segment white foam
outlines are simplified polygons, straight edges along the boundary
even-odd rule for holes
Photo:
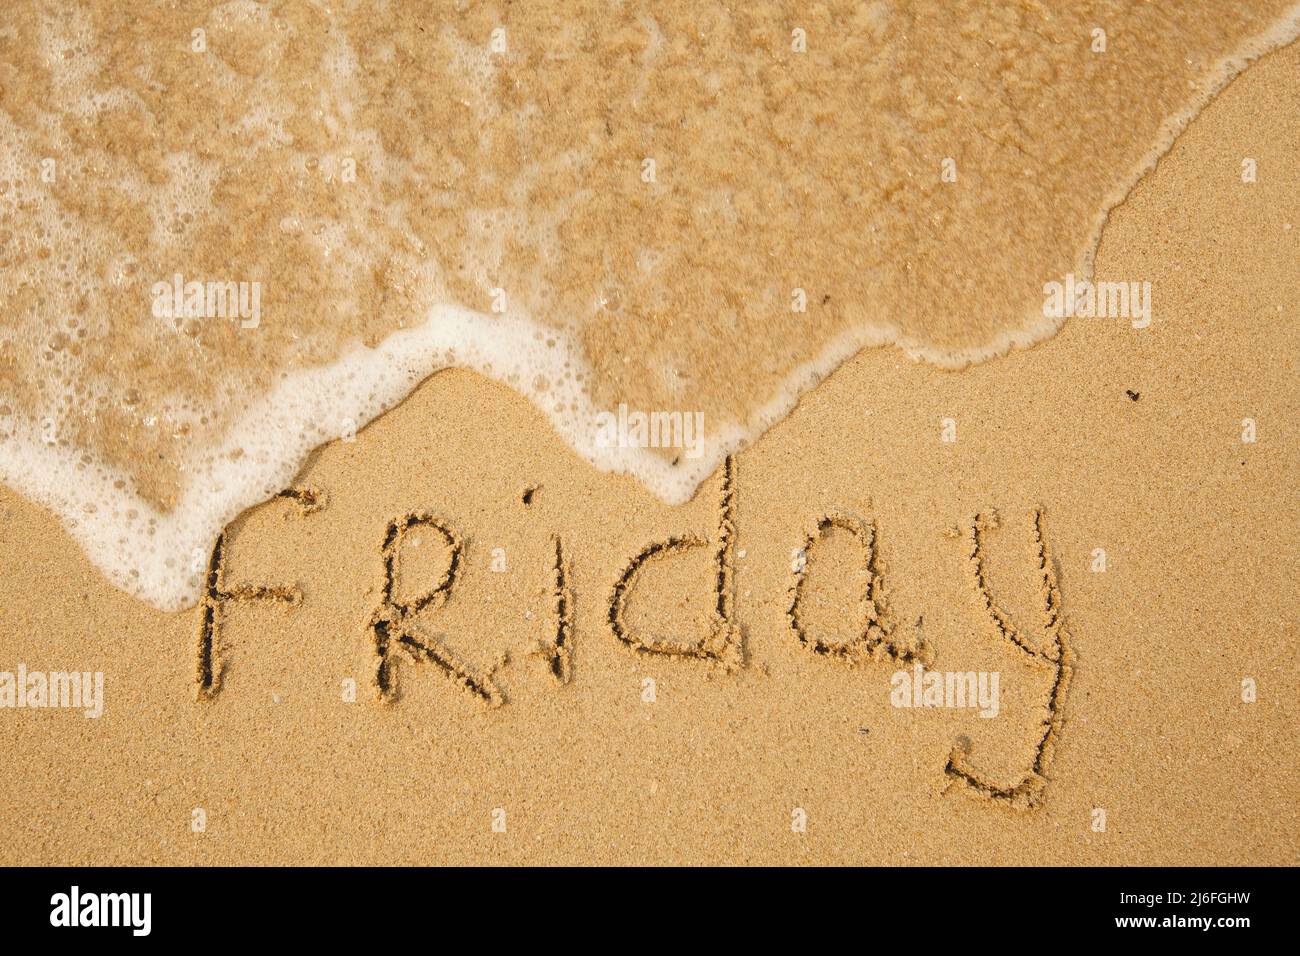
[[[671,503],[685,502],[725,452],[719,448],[677,469],[647,450],[596,447],[596,411],[578,385],[573,371],[582,367],[578,352],[556,331],[519,318],[490,316],[451,306],[438,306],[423,325],[393,333],[373,350],[359,346],[330,365],[289,374],[230,430],[228,440],[188,468],[191,478],[176,508],[168,514],[155,510],[110,471],[89,467],[79,453],[20,430],[0,445],[0,474],[7,483],[61,515],[69,531],[107,578],[119,587],[166,610],[181,609],[197,600],[210,547],[222,528],[242,510],[279,492],[291,481],[304,457],[316,446],[355,430],[397,403],[431,373],[450,364],[473,369],[522,390],[545,412],[562,436],[600,468],[634,474]],[[534,390],[529,383],[546,380],[545,390]]]

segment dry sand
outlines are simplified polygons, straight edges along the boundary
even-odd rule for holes
[[[1142,330],[1121,319],[1072,319],[1053,340],[955,374],[914,363],[893,349],[862,352],[731,465],[730,529],[720,527],[723,470],[684,507],[666,507],[631,479],[599,473],[574,456],[523,398],[470,372],[440,372],[354,440],[321,448],[294,485],[322,493],[316,511],[282,498],[246,512],[225,535],[220,588],[297,587],[297,602],[219,600],[212,692],[204,696],[197,672],[204,609],[166,615],[109,587],[47,513],[0,490],[0,668],[103,670],[107,702],[99,720],[62,710],[0,710],[0,860],[15,863],[525,863],[600,862],[1294,864],[1300,860],[1295,767],[1297,519],[1296,351],[1300,340],[1300,45],[1267,57],[1220,95],[1112,216],[1097,256],[1098,277],[1152,282],[1155,321]],[[457,537],[455,580],[420,613],[418,637],[442,663],[400,650],[401,613],[375,616],[385,594],[384,547],[389,522],[409,514],[430,514]],[[927,647],[935,668],[1000,672],[1001,713],[891,707],[889,644]],[[709,543],[650,562],[625,595],[624,634],[674,650],[701,646],[717,616],[718,554],[731,632],[716,635],[720,659],[636,650],[615,636],[609,618],[616,582],[643,548],[690,535]],[[799,601],[810,641],[852,647],[865,629],[876,655],[816,654],[789,627],[794,553],[828,513],[877,528],[873,568],[845,529],[833,530],[811,551]],[[1058,664],[1012,645],[982,607],[970,556],[972,519],[996,511],[1002,522],[980,539],[989,594],[1039,656],[1064,642],[1073,665],[1068,686],[1049,703]],[[450,550],[433,526],[406,531],[390,598],[399,605],[443,578]],[[1032,517],[1038,509],[1064,626],[1047,629]],[[1033,800],[999,798],[1038,763],[1045,719],[1058,719]],[[389,626],[392,700],[378,695],[375,620]],[[948,771],[955,749],[989,786],[982,792]],[[863,597],[874,572],[877,628],[868,630]],[[563,543],[563,613],[557,607],[555,537]],[[1242,183],[1242,158],[1257,159],[1258,182]],[[1243,702],[1243,678],[1257,682],[1258,700]],[[942,419],[955,422],[956,442],[941,441]],[[1244,418],[1256,422],[1256,441],[1242,441]],[[457,668],[479,695],[448,678]]]

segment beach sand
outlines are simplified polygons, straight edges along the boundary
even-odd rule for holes
[[[956,373],[914,362],[894,348],[863,351],[802,399],[795,411],[706,481],[688,505],[669,507],[631,478],[599,472],[580,459],[522,396],[469,371],[441,371],[357,436],[319,449],[293,484],[316,499],[277,498],[243,514],[224,535],[211,662],[202,661],[205,607],[165,614],[110,586],[48,512],[0,489],[0,669],[103,671],[106,704],[96,720],[70,710],[0,710],[0,859],[7,863],[485,863],[1296,864],[1300,857],[1294,753],[1297,718],[1297,347],[1300,343],[1300,46],[1292,45],[1252,66],[1204,111],[1109,219],[1096,261],[1099,279],[1151,281],[1154,321],[1073,318],[1050,340]],[[1000,712],[892,706],[891,679],[920,647],[933,669],[1000,673]],[[402,606],[443,578],[455,550],[454,578],[418,614],[419,661],[401,649]],[[645,548],[676,540],[700,545],[652,557],[624,592],[615,587]],[[389,526],[422,515],[401,537],[391,590],[384,569]],[[377,685],[376,620],[390,641],[387,700]],[[1014,629],[999,628],[982,601],[977,571]],[[248,587],[297,588],[295,600],[245,599]],[[791,626],[792,589],[798,580],[804,642]],[[871,562],[847,526],[874,537]],[[1257,160],[1257,182],[1241,181],[1244,157]],[[1059,620],[1045,622],[1047,596],[1059,595]],[[1055,581],[1045,586],[1036,527]],[[846,526],[816,532],[827,515]]]

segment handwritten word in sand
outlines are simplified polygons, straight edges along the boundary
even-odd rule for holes
[[[710,537],[688,532],[652,541],[634,555],[612,583],[603,617],[614,639],[634,653],[706,662],[730,672],[746,666],[745,633],[736,611],[735,556],[737,492],[735,459],[728,456],[723,465],[717,503],[717,531]],[[914,628],[905,636],[886,601],[884,576],[879,563],[877,522],[834,510],[814,517],[801,540],[790,569],[786,623],[796,646],[840,665],[862,668],[880,662],[909,665],[921,676],[933,661],[934,650]],[[418,510],[390,519],[379,540],[380,582],[378,602],[370,614],[365,629],[374,653],[373,685],[378,699],[389,704],[399,700],[398,661],[432,666],[483,705],[499,708],[508,700],[496,677],[510,659],[503,657],[487,669],[474,666],[428,625],[429,617],[452,601],[466,566],[466,539],[448,518]],[[953,748],[943,769],[947,784],[1022,809],[1039,804],[1062,721],[1062,708],[1071,668],[1056,574],[1043,535],[1043,509],[1029,515],[1040,587],[1036,599],[1043,612],[1037,636],[1017,627],[991,596],[986,569],[985,536],[998,523],[993,512],[979,512],[950,536],[964,541],[971,595],[989,638],[1015,647],[1030,667],[1042,671],[1047,687],[1033,760],[1012,782],[995,781],[978,769],[965,742]],[[665,640],[645,634],[628,613],[645,569],[699,548],[711,553],[711,597],[698,637],[692,641]],[[806,614],[807,559],[832,532],[846,533],[855,542],[863,581],[851,639],[833,641],[814,630]],[[200,616],[198,648],[198,697],[211,700],[220,690],[222,673],[220,631],[223,607],[233,601],[272,601],[291,607],[302,601],[299,589],[286,586],[226,586],[223,574],[224,534],[213,549]],[[571,683],[574,674],[577,598],[573,589],[568,546],[561,535],[551,535],[549,634],[540,655],[559,686]],[[441,542],[444,563],[422,590],[410,595],[398,586],[404,545],[419,538]],[[281,496],[297,500],[304,515],[323,507],[323,496],[315,490],[289,490]],[[977,684],[974,698],[990,717],[998,712],[995,703]],[[536,489],[527,489],[522,500],[529,503]]]

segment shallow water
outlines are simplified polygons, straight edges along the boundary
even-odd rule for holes
[[[356,430],[441,366],[472,366],[529,395],[574,447],[600,467],[630,470],[668,501],[684,501],[720,458],[786,413],[796,397],[859,347],[895,342],[914,357],[956,367],[1050,335],[1060,321],[1043,317],[1044,282],[1087,274],[1104,217],[1197,109],[1253,55],[1296,35],[1286,2],[1014,5],[995,3],[562,3],[494,4],[177,2],[163,5],[5,1],[0,30],[0,477],[54,510],[113,582],[165,608],[193,601],[212,538],[235,513],[284,487],[312,446]],[[701,446],[614,429],[602,415],[620,408],[704,420]]]

